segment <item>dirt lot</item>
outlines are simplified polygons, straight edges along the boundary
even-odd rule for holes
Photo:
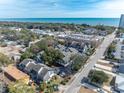
[[[112,67],[114,66],[111,64],[99,62],[96,63],[102,65]]]
[[[113,78],[113,76],[108,74],[109,79],[107,79],[109,80],[102,85],[106,86],[110,86],[111,82]]]
[[[78,93],[97,93],[93,91],[93,90],[83,87],[81,87]]]
[[[109,79],[108,80],[108,81],[103,84],[103,89],[107,91],[107,93],[112,93],[110,85],[111,85],[113,80],[113,76],[108,74]]]

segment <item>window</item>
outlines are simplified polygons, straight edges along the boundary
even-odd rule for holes
[[[124,50],[124,46],[121,46],[121,50]]]
[[[121,52],[121,58],[124,58],[124,52]]]

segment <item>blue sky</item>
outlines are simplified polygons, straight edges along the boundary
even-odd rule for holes
[[[124,0],[0,0],[0,18],[35,18],[49,18],[55,17],[53,18],[60,17],[120,17],[120,14],[124,13]]]

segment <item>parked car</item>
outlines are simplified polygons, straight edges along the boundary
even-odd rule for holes
[[[81,81],[81,83],[85,83],[88,82],[88,78],[86,77],[84,77]]]
[[[99,93],[106,93],[100,88],[98,88],[97,91]]]

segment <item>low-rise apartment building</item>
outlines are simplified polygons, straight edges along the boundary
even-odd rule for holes
[[[117,38],[117,42],[115,52],[115,58],[120,60],[124,60],[124,38]]]
[[[34,60],[30,59],[26,59],[22,61],[19,65],[20,70],[21,70],[26,73],[29,74],[32,79],[37,82],[40,83],[40,81],[46,81],[46,82],[50,80],[51,80],[51,79],[55,74],[53,70],[45,65],[40,63],[36,63]]]
[[[90,35],[86,35],[81,33],[79,34],[72,34],[68,35],[62,34],[64,35],[58,35],[58,37],[56,38],[60,39],[64,39],[65,41],[69,41],[70,42],[75,41],[81,43],[83,42],[92,44],[93,45],[98,46],[103,39],[104,38],[100,36]]]

